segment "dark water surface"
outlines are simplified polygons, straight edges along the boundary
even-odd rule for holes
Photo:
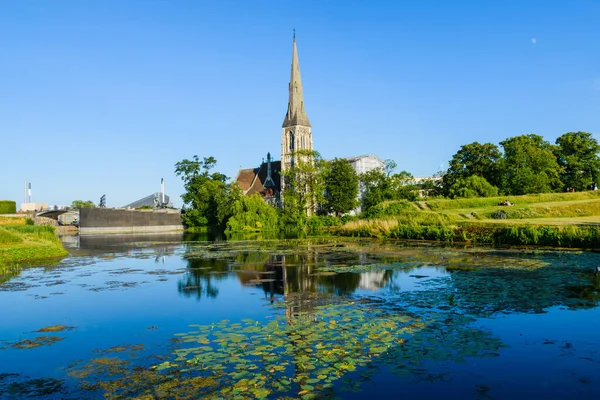
[[[389,398],[458,398],[491,399],[544,398],[600,398],[600,277],[593,273],[600,259],[597,253],[507,249],[466,249],[376,241],[321,238],[281,241],[201,241],[176,235],[145,236],[63,237],[72,256],[56,264],[0,270],[0,398],[237,398],[333,398],[356,399],[374,396]]]

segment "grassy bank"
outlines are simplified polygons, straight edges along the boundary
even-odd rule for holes
[[[0,229],[0,267],[45,259],[63,257],[69,254],[63,247],[52,226],[39,226],[27,225],[25,218],[9,218],[10,221],[1,220]]]
[[[505,197],[476,199],[438,200],[417,203],[399,202],[390,202],[378,205],[378,209],[371,213],[374,217],[350,222],[340,227],[338,233],[345,236],[372,237],[441,241],[451,243],[534,245],[579,248],[600,248],[600,195],[596,192],[583,192],[581,193],[559,193],[509,197],[508,200],[515,206],[498,206]]]

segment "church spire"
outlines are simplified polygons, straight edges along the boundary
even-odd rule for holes
[[[303,90],[300,72],[296,42],[295,31],[294,29],[293,48],[290,83],[289,84],[289,99],[287,112],[283,124],[283,128],[299,125],[310,127],[311,125],[304,108]]]

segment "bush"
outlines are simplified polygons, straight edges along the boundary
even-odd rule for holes
[[[395,201],[385,201],[378,204],[372,207],[365,213],[365,217],[370,218],[378,218],[390,216],[395,216],[408,213],[412,214],[416,214],[417,210],[413,207],[409,201],[405,200],[397,200]]]
[[[0,200],[0,214],[15,214],[16,212],[16,202],[8,200]]]
[[[475,175],[462,179],[460,179],[449,188],[449,196],[452,198],[462,198],[485,197],[491,197],[498,196],[498,188],[490,184],[485,178]]]
[[[255,194],[249,197],[243,196],[235,201],[232,208],[233,214],[226,223],[226,233],[243,232],[254,232],[277,231],[279,227],[278,212],[276,209],[263,200],[259,194]]]
[[[506,219],[507,217],[507,213],[503,210],[499,210],[501,211],[497,211],[491,214],[491,217],[494,219]]]

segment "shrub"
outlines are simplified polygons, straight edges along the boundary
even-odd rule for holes
[[[16,212],[16,202],[8,200],[0,200],[0,214],[15,214]]]
[[[311,230],[317,230],[321,228],[328,227],[338,226],[342,224],[341,218],[333,216],[312,216],[307,219],[306,223],[307,227]]]
[[[263,200],[259,194],[255,194],[249,197],[243,196],[235,201],[232,208],[233,214],[226,223],[226,233],[241,232],[268,231],[277,231],[279,227],[278,213],[276,209]]]
[[[450,197],[455,198],[491,197],[498,196],[498,188],[490,184],[485,178],[475,175],[462,179],[460,179],[450,187],[449,192]]]
[[[385,201],[378,204],[368,209],[368,211],[364,214],[368,218],[377,218],[389,216],[395,216],[407,213],[415,214],[417,211],[411,204],[411,202],[404,200],[398,200],[394,201]]]
[[[492,213],[491,217],[494,219],[505,219],[507,218],[507,214],[504,210],[500,210],[493,213]]]

